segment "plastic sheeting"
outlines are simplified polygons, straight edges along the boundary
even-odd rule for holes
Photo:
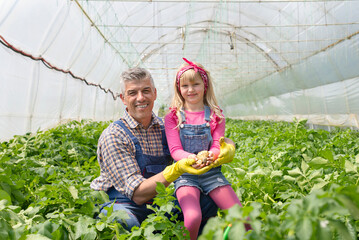
[[[72,119],[114,120],[120,116],[124,107],[118,96],[120,92],[119,75],[125,69],[135,66],[141,66],[149,69],[154,78],[158,93],[155,109],[168,105],[173,93],[172,86],[177,67],[182,63],[182,57],[202,63],[213,75],[216,94],[226,116],[236,118],[292,121],[294,117],[308,119],[311,124],[358,127],[359,101],[359,38],[359,1],[277,1],[233,0],[229,1],[199,0],[106,1],[98,0],[2,0],[0,4],[0,62],[0,140],[7,139],[15,135],[47,128]]]
[[[45,63],[39,60],[34,60],[2,45],[0,47],[0,79],[1,83],[0,94],[0,133],[1,139],[7,139],[17,134],[22,134],[56,126],[57,124],[71,120],[91,119],[96,120],[109,120],[118,118],[123,107],[121,101],[116,94],[118,90],[118,75],[126,67],[119,56],[104,43],[103,39],[90,24],[79,8],[72,3],[67,1],[0,1],[0,35],[15,48],[31,56],[44,59],[55,67],[64,71],[71,71],[78,79],[69,74],[51,68]],[[114,88],[115,96],[107,93],[97,86],[88,85],[87,83],[99,84],[105,89]]]
[[[359,36],[357,35],[344,41],[339,45],[318,54],[310,58],[279,73],[273,74],[259,81],[238,90],[234,93],[223,98],[222,101],[226,101],[227,109],[230,117],[242,119],[271,120],[277,120],[291,121],[295,118],[300,119],[308,119],[309,123],[317,125],[340,126],[352,126],[359,129]]]

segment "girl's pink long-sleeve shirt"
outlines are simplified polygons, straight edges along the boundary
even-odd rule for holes
[[[171,155],[174,160],[177,161],[188,157],[191,153],[184,151],[180,139],[179,131],[177,127],[178,123],[178,119],[176,115],[176,110],[172,109],[165,117],[165,130],[168,144]],[[212,146],[209,151],[212,151],[214,155],[214,160],[219,156],[220,150],[219,139],[224,136],[225,130],[225,118],[220,122],[221,119],[216,115],[214,114],[210,121],[211,133],[213,140]],[[193,112],[185,111],[186,120],[186,124],[200,125],[201,124],[206,123],[204,116],[205,112],[203,111],[197,112]]]

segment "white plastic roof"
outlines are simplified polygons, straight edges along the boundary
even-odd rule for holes
[[[234,0],[230,1],[198,0],[107,1],[95,0],[1,0],[0,5],[0,102],[0,133],[1,139],[50,127],[70,119],[114,120],[121,115],[124,107],[119,97],[119,74],[128,67],[139,66],[147,68],[153,75],[158,92],[155,110],[169,103],[172,96],[172,87],[176,69],[182,62],[182,56],[201,63],[209,70],[214,79],[215,91],[226,116],[245,119],[266,119],[291,121],[293,117],[308,118],[310,123],[359,127],[359,1],[330,1]]]

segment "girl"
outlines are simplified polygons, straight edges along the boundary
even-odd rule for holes
[[[211,78],[209,73],[202,65],[188,61],[187,59],[183,58],[185,62],[179,69],[176,75],[174,95],[171,105],[170,111],[165,117],[165,130],[171,155],[176,162],[185,158],[192,158],[196,159],[196,154],[203,150],[209,150],[209,156],[206,164],[196,164],[192,167],[200,168],[211,163],[217,159],[220,152],[219,143],[219,139],[224,136],[225,128],[225,119],[218,105],[215,97]],[[240,201],[221,171],[221,166],[213,169],[204,174],[198,175],[184,174],[174,182],[176,191],[176,195],[184,216],[184,225],[189,230],[191,240],[197,239],[197,237],[202,217],[199,198],[201,191],[208,195],[212,198],[219,208],[224,209],[230,208],[235,204],[241,205]]]

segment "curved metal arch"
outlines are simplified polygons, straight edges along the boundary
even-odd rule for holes
[[[272,63],[275,69],[279,71],[281,68],[275,59],[272,58],[264,49],[254,42],[247,37],[243,36],[238,33],[234,32],[236,34],[232,35],[239,41],[244,42],[255,49],[263,55],[267,59]],[[180,31],[173,40],[167,41],[158,47],[152,50],[148,53],[143,53],[151,47],[150,44],[141,54],[143,57],[138,60],[137,66],[144,62],[150,57],[159,51],[167,45],[172,43],[182,37],[182,33]],[[210,30],[218,33],[222,35],[231,36],[231,34],[229,31],[213,29],[209,28],[196,30],[194,31],[190,31],[191,34],[206,32]],[[201,21],[190,25],[197,25],[203,23],[213,23],[226,25],[235,29],[240,29],[240,27],[227,23],[220,22],[216,22],[211,20],[207,21]],[[259,40],[262,40],[258,36],[248,31],[242,29],[240,30],[247,33],[247,34],[252,36]],[[282,61],[289,65],[288,61],[281,56],[280,56]],[[161,39],[168,35],[173,33],[173,31],[164,35],[159,38]],[[271,46],[266,46],[271,49],[272,49],[276,52],[278,51],[275,48]],[[181,30],[179,27],[176,31]]]

